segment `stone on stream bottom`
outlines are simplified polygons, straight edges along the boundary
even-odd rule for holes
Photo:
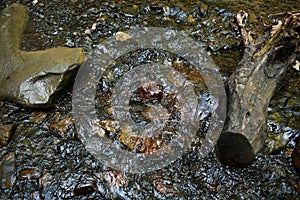
[[[72,81],[76,74],[78,67],[86,58],[82,48],[72,48],[60,47],[37,51],[21,51],[20,48],[22,38],[22,34],[28,20],[28,12],[25,6],[15,3],[6,8],[1,12],[0,21],[0,71],[0,83],[1,87],[0,94],[0,100],[5,100],[12,101],[27,107],[45,107],[50,105],[51,101],[57,92],[66,87]]]
[[[10,152],[3,157],[0,162],[0,188],[3,189],[7,188],[11,188],[12,184],[14,180],[14,176],[15,170],[16,160],[14,152]]]
[[[7,145],[11,139],[13,134],[16,127],[16,125],[14,124],[7,124],[9,125],[4,125],[0,126],[0,148],[1,148]]]
[[[292,156],[292,161],[294,166],[296,170],[300,172],[300,136],[296,141],[296,147],[293,151]]]

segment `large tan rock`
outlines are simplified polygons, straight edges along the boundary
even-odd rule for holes
[[[86,58],[82,48],[67,48],[63,47],[53,48],[45,50],[28,52],[20,50],[21,41],[23,32],[28,19],[28,13],[26,7],[20,4],[13,4],[1,11],[0,22],[0,71],[1,69],[0,78],[0,99],[12,101],[22,105],[31,107],[44,106],[48,106],[55,93],[68,85],[73,79],[77,71],[76,69]]]

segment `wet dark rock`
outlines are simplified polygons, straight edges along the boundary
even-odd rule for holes
[[[300,171],[300,137],[299,137],[296,142],[296,147],[293,151],[292,156],[292,161],[294,166],[297,171]]]
[[[16,125],[14,124],[8,124],[10,125],[6,125],[0,126],[0,148],[2,148],[2,147],[7,145],[11,139],[13,134],[16,127]]]
[[[44,106],[48,106],[53,97],[58,91],[67,86],[75,75],[77,67],[85,60],[85,56],[81,48],[68,48],[62,47],[49,49],[41,51],[34,51],[30,52],[20,51],[21,40],[23,31],[26,25],[28,18],[28,13],[26,7],[20,4],[12,4],[12,5],[4,9],[1,14],[0,23],[1,30],[0,31],[0,58],[1,62],[0,66],[1,70],[0,81],[1,86],[0,97],[1,100],[7,100],[16,102],[16,103],[31,107]]]
[[[75,196],[84,195],[90,194],[94,192],[96,189],[96,183],[93,181],[91,182],[77,186],[74,190],[73,192]]]
[[[14,179],[14,175],[16,167],[16,161],[15,154],[14,152],[10,152],[3,157],[0,162],[0,188],[2,189],[6,188],[10,188],[12,186]]]

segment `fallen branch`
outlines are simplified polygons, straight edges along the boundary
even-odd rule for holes
[[[264,144],[267,113],[267,109],[270,101],[275,91],[279,87],[287,69],[299,58],[299,51],[300,13],[293,12],[287,14],[287,19],[283,22],[279,21],[279,23],[271,28],[261,37],[256,40],[253,40],[250,32],[246,29],[245,22],[248,16],[246,12],[240,11],[237,15],[237,24],[239,26],[245,48],[243,57],[236,70],[230,77],[227,83],[227,95],[228,97],[227,116],[224,128],[217,144],[217,150],[220,160],[225,164],[242,166],[250,164],[254,159],[255,155],[261,150]]]

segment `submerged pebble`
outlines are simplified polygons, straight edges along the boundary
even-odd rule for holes
[[[19,172],[18,179],[21,180],[30,180],[39,179],[42,175],[42,173],[40,169],[36,168],[31,168],[33,169],[24,169]]]
[[[14,133],[14,132],[16,125],[17,124],[10,124],[6,125],[0,126],[0,148],[1,148],[7,145],[10,141],[11,140]]]
[[[94,192],[96,190],[96,186],[95,182],[91,181],[92,182],[89,182],[85,184],[81,184],[77,186],[74,190],[74,192],[73,190],[75,196],[84,195],[90,194]]]
[[[0,189],[5,189],[10,188],[13,186],[14,182],[14,178],[16,167],[16,157],[14,152],[10,152],[2,157],[0,163]]]

